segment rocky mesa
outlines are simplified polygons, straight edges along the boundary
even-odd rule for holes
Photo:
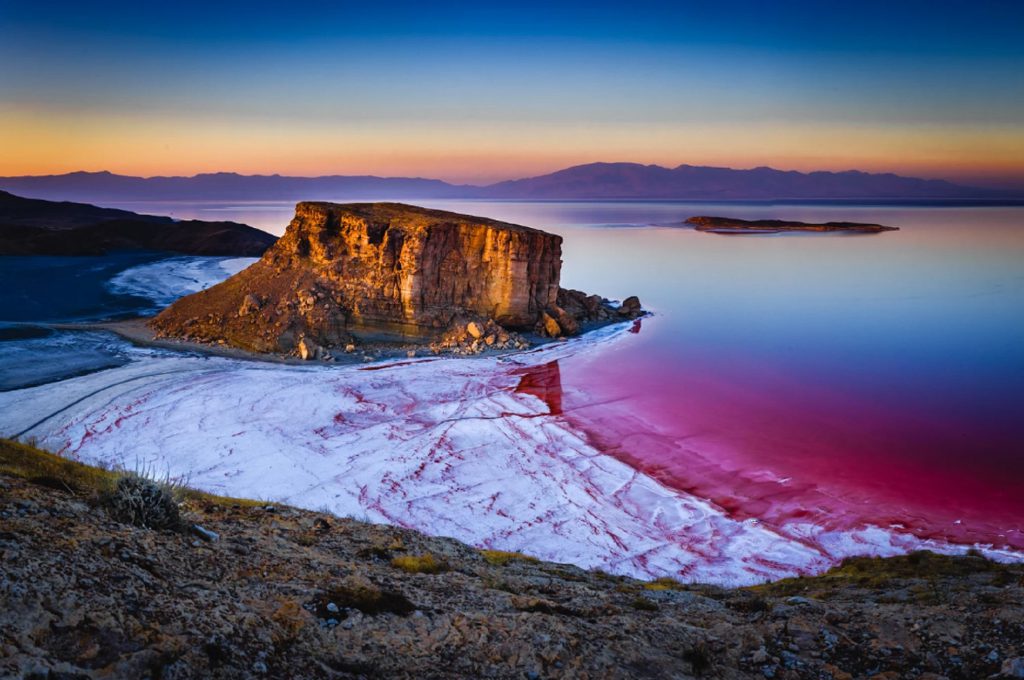
[[[435,343],[499,348],[524,346],[516,332],[536,333],[547,338],[574,334],[589,323],[640,315],[640,302],[633,297],[616,309],[601,298],[559,288],[562,237],[536,229],[489,219],[395,203],[336,204],[320,202],[300,202],[284,236],[254,265],[216,286],[177,301],[150,322],[159,336],[230,345],[251,351],[297,353],[307,359],[359,341]]]

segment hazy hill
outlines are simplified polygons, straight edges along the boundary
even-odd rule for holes
[[[859,198],[913,199],[936,198],[982,198],[999,196],[999,192],[957,185],[941,180],[927,180],[888,174],[871,174],[858,171],[805,173],[761,167],[747,170],[700,166],[681,165],[675,168],[629,163],[594,163],[569,168],[547,175],[503,182],[486,188],[487,194],[494,197],[548,199],[564,198],[587,199],[763,199],[826,199]]]
[[[10,226],[14,225],[59,230],[78,228],[109,220],[128,219],[160,223],[172,223],[172,219],[168,217],[141,215],[125,210],[98,207],[93,205],[63,201],[59,202],[24,198],[0,190],[0,224]]]
[[[116,250],[149,250],[201,255],[259,256],[277,240],[274,236],[250,226],[233,222],[175,221],[168,217],[141,215],[129,211],[100,208],[86,203],[56,202],[23,198],[0,190],[0,255],[94,255]]]
[[[387,178],[368,176],[291,177],[278,175],[242,175],[234,173],[199,174],[191,177],[157,177],[145,178],[113,174],[108,172],[74,172],[62,175],[30,176],[0,178],[0,188],[26,196],[51,199],[68,199],[94,201],[167,200],[276,200],[293,201],[331,199],[349,197],[373,200],[398,197],[413,198],[462,197],[476,188],[460,187],[437,180],[414,178]]]

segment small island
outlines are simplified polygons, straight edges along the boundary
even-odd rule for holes
[[[783,220],[745,220],[733,218],[713,216],[695,216],[688,219],[686,223],[694,225],[697,231],[725,234],[767,234],[785,232],[848,233],[878,233],[897,230],[899,228],[870,223],[842,222],[811,223]]]
[[[614,306],[602,297],[560,287],[562,237],[536,229],[485,218],[395,203],[353,203],[301,202],[283,236],[254,264],[217,285],[177,300],[148,323],[156,338],[229,347],[262,354],[283,354],[308,359],[333,360],[340,351],[352,353],[360,343],[366,346],[394,345],[437,353],[477,354],[491,350],[526,349],[531,337],[552,339],[576,335],[596,326],[641,317],[644,311],[635,295]]]

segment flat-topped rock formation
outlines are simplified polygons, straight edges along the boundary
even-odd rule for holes
[[[137,214],[129,211],[96,207],[88,204],[50,201],[24,198],[0,191],[0,255],[101,255],[111,251],[140,250],[162,251],[193,255],[260,256],[276,241],[274,236],[253,227],[232,222],[176,221],[169,217]]]
[[[602,301],[571,291],[560,291],[561,237],[535,229],[488,219],[394,203],[339,204],[307,202],[297,204],[295,216],[280,240],[254,265],[214,287],[179,300],[153,320],[152,327],[162,336],[221,343],[261,352],[292,352],[315,357],[322,349],[349,345],[353,340],[433,342],[457,326],[481,331],[489,321],[511,331],[537,332],[550,337],[575,334],[582,322],[614,317],[619,313]],[[500,334],[469,333],[472,338],[493,347]],[[623,315],[638,314],[638,303],[623,308]],[[507,334],[499,347],[511,340]]]
[[[842,222],[810,223],[782,220],[745,220],[725,217],[707,216],[696,216],[689,218],[686,222],[695,226],[696,230],[714,233],[736,234],[749,233],[775,233],[791,231],[816,232],[832,232],[877,233],[897,230],[899,228],[870,223]]]

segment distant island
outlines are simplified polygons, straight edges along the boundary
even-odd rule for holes
[[[165,216],[143,215],[124,210],[104,208],[82,203],[58,202],[24,198],[0,190],[0,255],[59,255],[63,256],[100,255],[115,251],[141,250],[170,252],[190,255],[259,256],[276,241],[276,237],[253,227],[233,222],[177,221]]]
[[[440,180],[421,178],[331,175],[312,177],[272,175],[244,175],[228,172],[178,176],[133,177],[105,172],[74,172],[60,175],[0,177],[0,188],[20,195],[54,200],[105,201],[196,201],[203,200],[242,201],[358,200],[363,201],[430,199],[587,200],[949,200],[1024,201],[1023,193],[964,186],[941,180],[904,177],[889,173],[876,174],[853,170],[840,172],[796,172],[764,167],[737,169],[683,164],[673,168],[625,162],[601,163],[578,165],[547,174],[481,186],[452,184]]]
[[[695,216],[685,220],[689,224],[694,225],[697,231],[726,234],[759,234],[786,232],[836,232],[859,233],[878,233],[897,230],[899,228],[870,223],[844,222],[810,223],[781,220],[745,220],[725,217],[707,216]]]

